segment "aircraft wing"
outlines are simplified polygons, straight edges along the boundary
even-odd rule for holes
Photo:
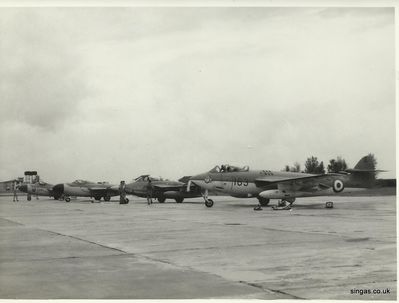
[[[337,179],[338,176],[342,177],[342,174],[335,174],[329,173],[331,174],[313,175],[308,175],[301,177],[296,176],[291,178],[275,178],[265,177],[259,178],[255,180],[255,185],[258,187],[267,187],[271,185],[275,185],[287,188],[291,187],[292,188],[298,190],[314,190],[316,187],[320,189],[327,189],[331,187],[334,179]]]
[[[110,193],[110,192],[115,194],[115,195],[119,194],[119,189],[112,187],[93,187],[89,188],[90,192],[94,194],[105,194]]]
[[[184,184],[180,185],[161,184],[155,184],[153,185],[154,189],[165,191],[170,190],[181,190],[179,189],[183,188]]]

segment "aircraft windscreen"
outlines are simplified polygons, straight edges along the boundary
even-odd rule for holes
[[[73,182],[72,183],[76,184],[80,184],[91,183],[89,181],[78,179],[80,180],[76,180]]]
[[[143,175],[139,177],[134,180],[134,181],[138,182],[136,181],[143,181],[148,182],[148,178],[149,179],[152,181],[163,181],[163,178],[159,177],[155,177],[148,175]]]
[[[150,176],[149,179],[150,177],[151,181],[162,181],[164,180],[160,177],[154,177]]]
[[[133,180],[136,181],[143,181],[146,177],[147,179],[148,175],[142,175]]]
[[[214,168],[209,171],[209,172],[214,173],[220,172],[220,167],[219,166],[215,166]]]
[[[249,167],[247,166],[245,166],[241,168],[236,166],[228,165],[221,165],[220,170],[220,172],[244,172],[249,171]]]

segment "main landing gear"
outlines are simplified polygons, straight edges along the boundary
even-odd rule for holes
[[[213,206],[214,203],[213,200],[208,198],[208,190],[205,190],[204,194],[203,192],[203,197],[205,201],[205,206],[209,208]]]
[[[259,205],[262,206],[267,206],[269,204],[270,200],[271,199],[266,198],[258,197],[257,198],[259,202]]]
[[[273,210],[291,210],[291,207],[295,200],[295,198],[292,198],[288,199],[283,199],[279,200],[277,206],[272,206]]]

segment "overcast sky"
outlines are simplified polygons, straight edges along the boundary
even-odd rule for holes
[[[73,181],[78,178],[116,182],[131,179],[145,173],[172,179],[205,171],[218,164],[248,165],[252,168],[278,170],[297,161],[303,165],[307,157],[315,155],[326,164],[332,158],[342,156],[352,168],[363,155],[374,153],[378,161],[378,168],[391,171],[381,177],[395,177],[395,113],[394,12],[391,8],[263,8],[0,8],[0,142],[0,181],[21,176],[25,170],[37,170],[43,179],[52,183]]]

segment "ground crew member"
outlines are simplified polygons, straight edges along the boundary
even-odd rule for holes
[[[13,183],[13,202],[18,202],[17,189],[18,191],[18,184],[15,180]]]
[[[121,181],[120,184],[119,188],[120,196],[120,204],[127,204],[126,199],[126,193],[125,189],[126,189],[125,181]]]
[[[153,186],[150,178],[148,178],[147,191],[147,199],[148,205],[152,204],[153,203],[152,199],[153,193]]]

